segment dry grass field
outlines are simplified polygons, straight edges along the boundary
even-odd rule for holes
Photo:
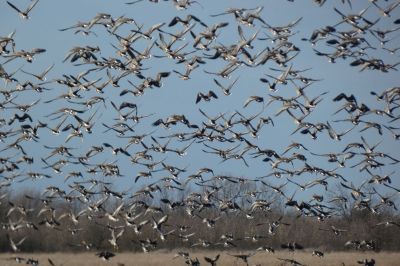
[[[48,254],[44,253],[32,254],[19,253],[17,257],[22,257],[26,259],[31,258],[39,261],[39,265],[51,265],[48,261],[48,257],[53,261],[55,265],[74,266],[116,265],[115,266],[157,265],[170,266],[186,265],[184,260],[181,256],[173,259],[175,252],[158,251],[149,254],[139,253],[118,253],[116,257],[112,258],[108,261],[104,261],[98,258],[92,253],[52,253]],[[284,258],[293,259],[305,265],[322,265],[326,266],[331,265],[361,265],[356,262],[359,260],[375,258],[376,265],[399,265],[400,257],[400,253],[392,253],[386,252],[374,253],[368,252],[364,253],[360,252],[340,252],[326,253],[323,259],[311,255],[311,252],[297,252],[293,253],[285,252],[277,252],[274,254],[258,253],[249,258],[249,265],[291,265],[290,263],[279,260],[278,258]],[[233,257],[226,252],[222,252],[217,265],[223,266],[246,265],[244,262]],[[5,266],[21,265],[26,265],[25,261],[19,263],[10,259],[17,255],[8,253],[0,255],[0,265]],[[198,251],[190,254],[192,258],[198,258],[202,265],[208,265],[204,260],[204,256],[214,257],[219,252],[203,251]],[[241,254],[239,253],[231,252],[229,254]]]

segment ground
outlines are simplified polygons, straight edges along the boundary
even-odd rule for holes
[[[26,265],[26,261],[19,263],[10,259],[17,256],[27,259],[32,258],[39,261],[39,265],[52,265],[48,262],[49,257],[56,266],[64,265],[79,266],[111,265],[120,266],[124,265],[128,266],[141,265],[154,265],[173,266],[186,265],[185,260],[181,257],[173,257],[179,251],[158,251],[150,253],[130,253],[126,252],[118,253],[108,261],[104,261],[95,256],[94,252],[92,253],[23,253],[14,254],[10,253],[0,254],[0,265],[5,266],[21,265]],[[357,261],[367,259],[369,260],[373,258],[376,262],[376,265],[399,265],[400,257],[400,253],[388,252],[381,252],[377,253],[369,252],[341,252],[325,253],[324,258],[320,258],[311,255],[312,251],[296,252],[295,253],[285,252],[277,252],[274,254],[260,252],[249,258],[249,265],[291,265],[290,263],[279,260],[278,258],[293,259],[305,265],[322,265],[326,266],[331,265],[344,265],[348,266],[353,265],[363,265],[357,263]],[[247,265],[243,261],[229,255],[241,254],[240,252],[235,252],[199,251],[189,253],[191,258],[198,258],[202,265],[208,265],[204,260],[204,256],[213,257],[219,253],[221,254],[219,259],[217,265],[221,266],[228,265]],[[244,254],[249,254],[252,252],[241,252]]]

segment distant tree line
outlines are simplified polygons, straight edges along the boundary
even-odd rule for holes
[[[13,193],[2,190],[0,204],[0,251],[5,252],[13,251],[9,239],[15,243],[27,237],[17,248],[25,252],[86,251],[90,250],[149,251],[157,249],[171,249],[202,248],[223,250],[236,249],[254,250],[263,246],[279,250],[283,244],[291,242],[299,243],[304,248],[325,251],[366,249],[392,251],[400,251],[400,216],[393,208],[382,208],[379,213],[374,213],[367,209],[357,208],[357,202],[350,200],[346,203],[336,203],[335,214],[320,221],[314,217],[307,217],[285,205],[285,197],[278,197],[270,191],[265,191],[252,201],[243,196],[254,190],[249,184],[241,186],[225,182],[223,187],[212,195],[209,200],[203,198],[208,188],[197,193],[189,191],[169,191],[163,188],[154,198],[139,195],[120,199],[114,196],[92,195],[89,203],[81,199],[69,202],[55,193],[41,194],[35,190]],[[249,218],[249,210],[253,207],[255,201],[265,199],[273,203],[267,208],[255,208]],[[195,198],[203,204],[188,216],[188,198]],[[235,206],[223,207],[224,199],[234,199]],[[373,247],[364,247],[356,244],[364,240],[373,242]],[[117,245],[111,244],[112,234],[117,235]],[[166,220],[157,228],[157,222],[164,216]],[[119,212],[113,217],[108,217],[119,207]],[[277,226],[271,231],[270,226],[277,222]],[[160,234],[160,230],[164,234],[164,240]],[[349,241],[355,241],[352,245]]]

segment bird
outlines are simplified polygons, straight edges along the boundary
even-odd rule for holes
[[[175,259],[179,257],[183,257],[185,259],[189,258],[189,254],[190,256],[189,252],[179,251],[174,255],[173,259]]]
[[[320,258],[324,257],[324,253],[320,251],[316,250],[313,250],[312,255],[312,256],[316,256]]]
[[[291,264],[292,265],[296,265],[300,266],[305,265],[293,259],[280,258],[276,258],[279,259],[277,260],[284,261]]]
[[[400,227],[400,223],[399,223],[392,221],[382,221],[384,222],[380,222],[376,224],[375,225],[375,226],[379,226],[383,225],[387,227],[393,225],[398,226],[396,227]]]
[[[116,250],[118,250],[118,248],[119,248],[117,243],[118,239],[122,236],[125,230],[123,229],[116,235],[115,236],[115,231],[113,230],[111,230],[111,239],[108,239],[108,241],[112,247]]]
[[[260,96],[250,96],[245,102],[243,106],[244,108],[246,107],[252,102],[264,103],[264,98]]]
[[[23,11],[22,11],[13,4],[11,2],[7,1],[6,1],[8,5],[16,11],[17,11],[21,18],[26,19],[30,19],[29,14],[31,11],[36,5],[39,1],[40,0],[35,0]]]
[[[365,266],[374,266],[376,262],[373,258],[370,260],[366,259],[362,260],[357,260],[357,263],[360,264],[364,265]]]
[[[228,252],[228,255],[236,258],[242,260],[247,266],[249,262],[248,261],[249,258],[255,255],[255,253],[243,254],[229,254]]]
[[[196,99],[195,103],[197,104],[198,103],[202,100],[206,101],[210,101],[212,98],[217,99],[218,99],[218,97],[214,92],[210,90],[207,94],[204,94],[201,92],[198,93]]]
[[[130,30],[133,32],[138,33],[142,36],[147,39],[150,39],[154,38],[150,35],[155,31],[159,31],[161,27],[162,27],[167,23],[163,22],[161,23],[159,23],[155,24],[149,28],[147,32],[143,32],[139,30]]]
[[[319,228],[319,230],[327,231],[331,231],[332,232],[337,236],[341,235],[342,232],[347,232],[347,230],[343,229],[336,228],[336,227],[332,225],[330,229],[325,229]]]
[[[48,260],[48,261],[51,266],[56,266],[56,265],[53,261],[53,259],[52,261],[49,257]],[[65,263],[61,264],[59,265],[61,266],[65,264]]]
[[[269,253],[275,253],[275,251],[272,247],[266,246],[263,246],[259,247],[255,250],[258,251],[265,251]]]
[[[38,74],[34,74],[27,72],[23,70],[20,71],[26,74],[30,75],[34,77],[40,81],[46,81],[46,76],[51,70],[55,65],[56,64],[53,64],[51,65],[45,69],[42,73]]]
[[[352,94],[349,96],[348,97],[345,93],[341,93],[339,94],[335,97],[333,99],[334,102],[343,100],[344,99],[348,102],[354,102],[357,106],[357,101],[355,96]]]
[[[285,244],[281,244],[281,248],[288,249],[290,251],[294,252],[295,250],[299,250],[303,249],[303,246],[295,242],[289,242]]]
[[[20,247],[27,238],[26,236],[22,238],[22,239],[17,242],[14,242],[12,238],[7,234],[7,237],[10,245],[13,251],[13,252],[17,252],[20,251],[19,245]]]
[[[205,27],[209,27],[207,25],[198,18],[195,16],[191,14],[188,14],[185,19],[183,19],[177,16],[174,17],[168,25],[168,27],[171,27],[177,24],[177,23],[181,23],[187,27],[188,26],[189,26],[190,21],[193,20],[197,22],[201,25]]]
[[[28,121],[33,122],[33,120],[31,116],[27,113],[25,113],[21,116],[17,114],[14,114],[14,117],[10,119],[10,122],[9,120],[8,125],[12,125],[16,119],[17,120],[19,121],[17,122],[25,122],[25,120],[30,120]]]
[[[207,70],[203,70],[205,73],[213,75],[220,76],[223,78],[227,78],[231,76],[229,75],[239,68],[240,65],[235,62],[232,62],[227,65],[221,70],[218,72],[212,72]]]
[[[217,264],[218,259],[219,261],[220,255],[221,254],[218,254],[212,258],[206,257],[205,255],[204,260],[212,266],[216,266]]]
[[[224,95],[228,96],[231,95],[231,90],[238,80],[240,78],[236,78],[231,84],[226,87],[221,84],[217,79],[213,79],[215,84],[222,90]]]
[[[96,253],[96,256],[100,258],[105,261],[111,260],[109,259],[115,256],[115,254],[114,253],[107,251],[102,251],[98,253]]]

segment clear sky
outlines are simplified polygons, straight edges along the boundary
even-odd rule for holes
[[[32,64],[18,58],[3,66],[9,74],[20,68],[26,72],[39,73],[54,63],[54,68],[48,73],[47,80],[59,79],[64,75],[76,75],[92,67],[88,65],[75,66],[68,61],[62,62],[67,53],[75,46],[100,46],[101,52],[96,56],[107,58],[118,56],[112,45],[118,46],[116,38],[109,35],[102,25],[95,25],[91,30],[97,34],[86,36],[69,31],[58,31],[81,21],[89,21],[99,12],[110,14],[114,18],[121,16],[133,18],[145,30],[157,23],[167,23],[161,29],[168,32],[177,32],[182,26],[167,27],[174,16],[184,17],[188,14],[195,15],[208,25],[228,21],[228,27],[220,29],[215,44],[231,45],[238,41],[237,23],[232,14],[215,17],[209,15],[220,13],[231,7],[252,8],[262,6],[261,16],[271,26],[283,26],[298,19],[303,18],[293,30],[296,34],[289,39],[301,50],[298,56],[288,64],[295,69],[312,68],[303,74],[308,77],[321,80],[311,85],[305,92],[311,98],[325,92],[323,100],[311,114],[308,121],[316,123],[329,121],[339,133],[351,127],[350,123],[335,123],[331,121],[347,118],[345,112],[332,115],[344,102],[335,103],[331,100],[340,93],[354,94],[358,102],[367,104],[371,108],[384,108],[369,91],[383,92],[387,88],[399,86],[400,76],[398,71],[391,70],[387,73],[369,70],[360,72],[360,67],[349,67],[352,58],[338,60],[333,64],[328,62],[327,58],[316,56],[312,48],[325,52],[333,50],[322,41],[314,47],[301,39],[310,37],[315,29],[335,24],[342,19],[333,9],[335,7],[346,14],[355,14],[368,7],[365,16],[372,22],[382,16],[368,0],[353,1],[352,9],[341,1],[328,1],[322,8],[310,0],[299,0],[292,2],[280,0],[228,1],[198,1],[185,10],[177,10],[170,0],[155,4],[145,0],[133,5],[125,5],[124,1],[84,0],[56,1],[40,0],[30,13],[30,20],[24,20],[4,1],[0,2],[0,36],[6,36],[15,30],[15,49],[28,51],[34,48],[45,48],[46,52],[36,56]],[[107,129],[101,123],[112,125],[119,114],[111,107],[111,100],[118,105],[124,101],[138,104],[138,115],[152,115],[134,125],[135,135],[153,132],[154,138],[180,132],[189,132],[188,128],[181,126],[173,127],[169,130],[152,127],[151,123],[160,118],[164,119],[173,114],[185,114],[191,123],[200,125],[206,119],[199,113],[199,107],[212,117],[224,112],[228,116],[236,110],[249,117],[260,112],[262,104],[254,103],[243,109],[243,104],[249,96],[262,96],[268,103],[270,95],[295,96],[293,86],[279,86],[278,92],[271,92],[259,79],[267,74],[275,76],[280,74],[269,68],[282,68],[272,61],[257,67],[242,66],[227,79],[217,78],[224,86],[239,78],[230,96],[224,96],[212,80],[215,76],[207,74],[203,70],[218,72],[227,62],[220,60],[209,60],[191,73],[191,79],[183,81],[173,71],[168,78],[163,79],[163,87],[146,90],[144,95],[137,97],[130,94],[120,97],[122,89],[132,88],[128,80],[137,85],[143,81],[132,74],[121,80],[119,89],[108,85],[101,96],[93,90],[82,93],[82,102],[93,96],[106,97],[106,108],[101,103],[81,116],[87,118],[99,108],[94,118],[96,124],[91,135],[84,133],[84,139],[75,138],[65,144],[68,131],[55,136],[48,130],[40,130],[38,142],[23,143],[23,148],[35,159],[35,163],[19,169],[23,174],[30,171],[51,174],[54,178],[25,183],[22,186],[42,188],[51,185],[63,186],[64,175],[77,169],[75,164],[66,165],[61,175],[48,170],[40,159],[47,157],[50,151],[44,145],[55,147],[61,145],[73,148],[73,155],[84,155],[92,145],[99,145],[106,142],[116,147],[126,145],[128,139],[119,139],[113,131],[103,132]],[[280,155],[292,141],[302,143],[309,151],[298,151],[306,156],[309,164],[331,170],[336,168],[337,164],[327,163],[327,157],[311,156],[310,152],[319,153],[341,152],[348,143],[361,142],[360,135],[372,144],[382,141],[377,149],[400,159],[400,145],[386,129],[381,136],[373,128],[360,133],[362,125],[358,126],[340,141],[332,141],[326,132],[320,134],[316,140],[300,134],[289,135],[297,127],[287,113],[275,116],[282,104],[273,103],[264,109],[261,117],[272,117],[275,125],[264,125],[257,139],[246,137],[260,147],[276,150]],[[195,143],[188,150],[186,156],[180,157],[173,153],[160,154],[152,153],[155,161],[165,159],[166,163],[183,168],[187,167],[187,172],[181,176],[182,180],[202,167],[212,168],[216,173],[253,178],[271,173],[270,163],[262,161],[263,156],[253,160],[249,154],[245,155],[249,168],[240,160],[229,160],[223,163],[217,155],[207,154],[201,150],[210,150],[201,143]],[[45,102],[67,92],[66,88],[54,82],[45,85],[49,90],[40,94],[32,92],[19,93],[14,102],[24,105],[41,99],[29,112],[35,122],[40,121],[54,127],[60,120],[50,120],[49,114],[63,107],[85,108],[62,99],[49,103]],[[147,170],[143,166],[132,164],[125,155],[113,155],[107,148],[105,153],[95,158],[90,163],[115,162],[120,166],[122,177],[111,179],[119,189],[134,187],[134,180],[137,172]],[[176,70],[184,73],[184,66],[170,59],[153,57],[144,62],[142,75],[153,78],[157,73]],[[366,49],[367,54],[391,64],[399,62],[399,51],[393,55],[384,50],[372,35],[367,33],[366,38],[376,50]],[[360,162],[360,156],[347,162],[346,167],[336,171],[355,184],[359,184],[369,177],[367,173],[348,167]],[[400,8],[396,8],[389,18],[384,17],[375,25],[375,29],[388,29],[396,27],[392,22],[400,17]],[[257,20],[254,27],[241,26],[248,37],[258,31],[259,39],[271,33]],[[188,33],[176,48],[186,43],[185,52],[195,51],[194,55],[214,54],[214,51],[193,50],[191,37]],[[195,104],[197,93],[213,90],[219,98]],[[256,40],[251,51],[253,55],[274,44],[270,40]],[[101,79],[98,84],[108,81],[107,73],[103,70],[90,73],[87,77],[91,80]],[[397,170],[398,165],[387,165],[377,170],[377,174],[385,175]],[[388,125],[389,120],[376,115],[367,115],[364,119]],[[15,113],[22,114],[15,109],[1,110],[1,117],[8,121]],[[322,193],[321,188],[315,187],[308,191],[298,193],[297,197],[307,198],[310,194]],[[142,52],[153,40],[142,40],[135,43],[134,48]],[[21,83],[34,77],[19,71],[14,75]],[[389,36],[396,39],[386,44],[390,49],[399,45],[398,31]],[[117,32],[126,36],[135,25],[122,25]],[[180,148],[190,143],[171,140],[170,148]],[[315,176],[302,175],[296,178],[300,184],[312,180]],[[209,142],[209,146],[227,148],[236,144]],[[12,156],[21,157],[14,150],[0,152],[0,157]],[[13,3],[21,9],[29,5],[31,1],[14,1]],[[6,84],[2,81],[1,90],[12,90],[17,83]],[[393,186],[400,187],[398,171],[392,176]],[[149,182],[167,176],[167,172],[158,172]],[[0,127],[1,131],[18,128],[18,121],[12,125]],[[154,55],[164,55],[160,49],[154,46],[150,52]],[[128,148],[131,155],[143,148],[139,145]],[[10,138],[0,143],[0,147],[6,147],[14,138]],[[268,181],[278,184],[285,182],[271,177]],[[202,30],[198,22],[193,30],[196,34]],[[144,141],[149,147],[153,142],[148,136]],[[330,189],[334,190],[336,180],[331,180]],[[237,132],[245,132],[245,127],[236,127]],[[399,121],[389,124],[396,127],[400,126]],[[118,70],[111,70],[112,75],[118,75]],[[68,123],[76,123],[73,118],[68,118]],[[342,31],[350,26],[340,25]],[[8,60],[0,57],[0,64]],[[50,157],[49,164],[57,160]],[[301,167],[301,163],[296,162],[295,167]],[[80,165],[79,171],[86,171]],[[152,37],[158,38],[156,31]]]

